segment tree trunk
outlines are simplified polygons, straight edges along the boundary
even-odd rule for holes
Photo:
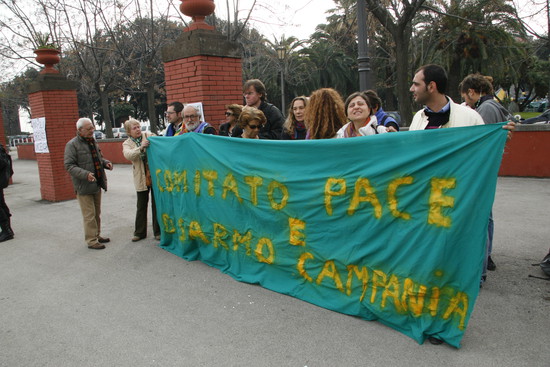
[[[404,36],[407,32],[398,32],[393,36],[396,43],[395,49],[396,63],[397,89],[397,94],[399,110],[401,117],[401,126],[409,126],[412,121],[413,113],[411,101],[411,95],[409,91],[409,87],[411,84],[411,78],[409,74],[409,44],[410,42],[408,36]]]
[[[104,91],[100,91],[100,96],[103,115],[104,123],[105,121],[105,133],[107,138],[113,138],[112,126],[109,111],[107,96],[105,92]]]
[[[461,81],[461,61],[459,57],[453,57],[451,64],[448,71],[448,81],[446,94],[455,102],[460,104],[461,98],[458,89],[458,87]]]
[[[151,132],[157,135],[158,129],[158,125],[157,116],[155,108],[155,92],[153,83],[146,83],[147,99],[148,113],[150,124]]]

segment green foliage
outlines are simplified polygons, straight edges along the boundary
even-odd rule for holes
[[[55,50],[59,49],[59,47],[55,42],[51,41],[50,40],[50,35],[39,32],[35,34],[34,38],[36,49],[55,49]]]
[[[421,56],[426,60],[444,65],[449,73],[449,80],[448,93],[455,99],[459,98],[458,91],[458,84],[467,74],[479,72],[485,75],[491,75],[497,85],[505,78],[517,81],[520,76],[517,72],[517,63],[528,55],[521,39],[525,38],[521,26],[516,17],[516,11],[510,0],[451,0],[447,2],[440,2],[437,13],[430,8],[430,12],[423,14],[422,23],[417,24],[418,36],[421,41],[426,54]]]

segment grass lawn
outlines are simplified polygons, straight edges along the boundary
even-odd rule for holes
[[[520,112],[515,114],[520,114],[523,119],[527,119],[533,117],[539,116],[542,113],[540,112]]]

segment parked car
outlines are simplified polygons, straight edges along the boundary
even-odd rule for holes
[[[522,124],[549,124],[550,122],[550,109],[548,109],[540,115],[532,118],[526,119],[521,121]]]
[[[94,136],[96,140],[99,139],[105,139],[106,135],[101,131],[99,130],[95,130],[94,132]]]
[[[535,101],[530,102],[527,108],[527,111],[538,112],[544,112],[548,105],[548,101],[545,99],[541,100]]]
[[[113,136],[115,138],[127,138],[126,130],[125,129],[121,127],[122,128],[112,128]]]

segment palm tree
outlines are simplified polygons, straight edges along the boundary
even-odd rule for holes
[[[517,79],[515,63],[526,57],[525,50],[516,39],[524,38],[521,24],[517,21],[515,8],[509,0],[452,0],[448,2],[440,2],[438,7],[424,7],[431,11],[431,19],[424,19],[424,23],[419,26],[419,37],[425,39],[429,38],[432,42],[427,48],[428,57],[439,62],[445,66],[449,74],[448,93],[454,98],[459,98],[458,91],[458,86],[463,77],[469,73],[478,72],[492,76],[496,79],[503,78]]]

